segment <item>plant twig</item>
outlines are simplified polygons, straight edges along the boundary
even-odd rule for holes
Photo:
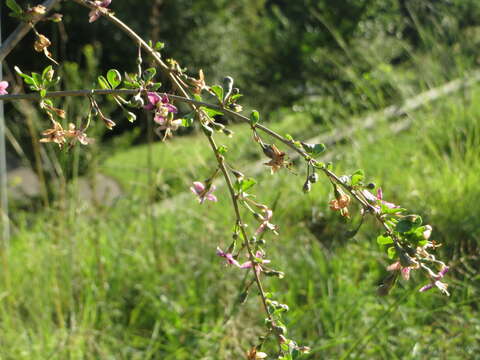
[[[8,37],[2,44],[0,48],[0,62],[2,62],[6,57],[26,35],[32,29],[32,25],[34,25],[39,21],[46,16],[46,14],[57,4],[62,0],[45,0],[42,4],[46,9],[45,14],[41,15],[37,15],[32,18],[29,22],[25,22],[19,25]]]

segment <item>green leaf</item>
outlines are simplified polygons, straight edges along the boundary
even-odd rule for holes
[[[256,183],[255,179],[251,178],[245,178],[240,182],[241,190],[245,192],[246,191],[254,186]]]
[[[402,219],[396,224],[395,231],[399,232],[400,233],[404,233],[410,231],[413,227],[414,226],[413,222],[408,219]]]
[[[387,251],[387,255],[389,259],[394,259],[396,256],[396,251],[395,247],[391,246],[393,247],[389,247]]]
[[[252,126],[254,126],[259,122],[260,118],[259,112],[257,110],[253,110],[250,115],[250,122]]]
[[[223,112],[219,111],[215,109],[204,107],[203,106],[199,108],[206,113],[209,117],[213,117],[217,115],[223,115]]]
[[[162,83],[160,82],[155,82],[157,83],[153,83],[149,85],[150,89],[154,91],[157,91],[162,85]]]
[[[16,15],[20,15],[23,13],[23,9],[18,4],[15,0],[6,0],[6,4],[15,14]]]
[[[47,92],[47,90],[45,89],[41,89],[40,91],[40,95],[42,98],[46,96]]]
[[[107,77],[108,81],[112,88],[113,89],[117,88],[120,84],[122,80],[122,79],[121,75],[118,70],[112,69],[107,72]]]
[[[212,90],[219,101],[221,104],[223,101],[224,91],[222,87],[218,85],[215,85],[210,88]]]
[[[33,72],[32,75],[32,76],[34,80],[34,84],[38,86],[42,85],[43,83],[43,81],[41,75],[38,73]]]
[[[191,112],[187,114],[181,119],[182,121],[182,126],[185,127],[189,127],[193,124],[195,117],[195,112]]]
[[[153,78],[156,74],[156,69],[152,67],[147,69],[143,72],[143,77],[146,82],[147,82],[153,79]]]
[[[382,235],[378,236],[376,240],[379,245],[383,245],[392,244],[393,242],[392,238],[389,236],[385,236]]]
[[[381,205],[381,213],[384,214],[394,214],[404,212],[407,210],[404,208],[390,208],[384,204],[382,202]]]
[[[162,50],[165,46],[166,45],[162,42],[158,41],[159,42],[156,42],[154,49],[157,51]]]
[[[364,171],[361,169],[359,169],[352,174],[351,180],[351,184],[352,186],[360,184],[364,179]]]
[[[318,156],[326,150],[326,146],[323,144],[313,144],[303,143],[302,141],[302,146],[307,153],[313,157],[317,157]]]
[[[420,216],[416,215],[410,215],[402,219],[396,224],[395,231],[396,231],[400,233],[404,233],[408,232],[414,228],[420,227],[422,223],[422,219]]]
[[[126,80],[125,79],[123,83],[125,87],[130,88],[136,89],[139,88],[139,84],[135,82],[131,82]]]
[[[217,148],[219,149],[217,149],[219,154],[223,155],[227,153],[228,149],[225,145],[222,145]]]
[[[34,79],[30,76],[21,72],[19,68],[15,66],[15,70],[19,76],[21,76],[24,80],[25,83],[29,85],[35,85],[35,83]]]
[[[99,84],[102,89],[111,89],[111,88],[108,82],[105,78],[104,76],[99,76],[97,79]]]
[[[229,102],[234,102],[238,99],[244,95],[242,94],[236,94],[231,96],[230,96],[229,100],[231,101]]]

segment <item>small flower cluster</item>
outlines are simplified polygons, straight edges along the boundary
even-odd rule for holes
[[[85,145],[92,143],[93,139],[89,138],[84,132],[84,130],[76,129],[75,125],[72,123],[69,124],[68,130],[64,130],[60,123],[52,119],[53,124],[53,128],[45,130],[42,134],[45,138],[40,139],[40,142],[53,142],[59,145],[59,147],[63,147],[67,143],[71,148],[78,141],[80,144]]]
[[[164,140],[168,137],[171,137],[173,132],[177,130],[182,124],[182,119],[174,119],[174,114],[178,113],[178,109],[170,103],[169,98],[165,95],[160,95],[154,92],[148,92],[147,95],[149,103],[144,107],[146,110],[154,112],[154,122],[161,126],[157,129],[160,131],[165,131]]]
[[[239,268],[243,269],[247,269],[254,268],[257,274],[261,273],[264,269],[261,264],[267,264],[271,262],[270,260],[264,258],[265,254],[261,251],[257,251],[254,256],[255,260],[253,262],[249,260],[241,264],[237,261],[232,253],[226,252],[217,247],[217,255],[226,259],[227,265],[233,265]]]

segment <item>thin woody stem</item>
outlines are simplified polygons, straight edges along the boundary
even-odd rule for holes
[[[151,55],[171,81],[175,89],[187,100],[189,100],[189,96],[186,90],[182,87],[181,83],[177,77],[162,60],[157,52],[155,51],[129,27],[114,16],[108,12],[106,13],[102,13],[102,15],[112,22],[143,48],[147,53]],[[219,166],[222,172],[230,192],[237,219],[239,226],[243,224],[238,206],[238,200],[233,189],[233,186],[227,170],[224,163],[222,155],[220,154],[212,137],[207,135],[208,140],[211,147],[215,154]],[[253,270],[257,286],[266,312],[269,319],[272,320],[271,314],[268,309],[265,293],[258,275],[256,272],[254,266]],[[255,257],[248,242],[248,237],[244,228],[244,226],[240,226],[245,243],[247,247],[252,264],[255,264]],[[75,2],[92,9],[96,9],[96,7],[89,2],[82,0],[72,0]],[[198,112],[199,111],[194,103],[190,102],[192,109]]]
[[[62,91],[48,92],[44,98],[55,98],[71,96],[115,95],[131,95],[139,93],[139,89],[117,89],[113,90],[107,89],[95,89],[91,90],[84,89],[80,90]],[[372,205],[362,198],[350,187],[342,182],[338,176],[323,166],[319,168],[330,180],[343,188],[357,201],[367,210],[374,214],[377,219],[382,225],[386,229],[387,233],[392,234],[391,230]],[[217,105],[191,99],[188,97],[170,94],[166,94],[170,99],[186,103],[193,105],[206,107],[218,110],[223,112],[227,115],[246,123],[250,124],[250,119],[245,116]],[[302,157],[313,165],[320,164],[304,151],[296,146],[293,142],[285,138],[274,131],[260,124],[256,124],[254,128],[259,130],[280,141],[298,153]],[[42,100],[41,96],[37,93],[31,94],[12,94],[0,96],[0,100],[8,101],[21,100]]]
[[[207,135],[208,140],[211,147],[214,152],[221,171],[225,179],[226,184],[230,194],[236,217],[236,221],[241,231],[243,239],[250,257],[252,264],[255,264],[255,256],[249,243],[248,236],[246,233],[245,228],[240,212],[238,204],[238,198],[234,190],[232,182],[227,169],[225,165],[223,156],[219,153],[215,141],[211,135]],[[253,266],[253,272],[255,277],[255,281],[259,290],[264,308],[270,321],[274,321],[273,320],[270,313],[268,307],[266,300],[266,296],[258,274]]]

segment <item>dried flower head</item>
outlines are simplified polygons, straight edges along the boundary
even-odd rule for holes
[[[35,51],[40,52],[44,52],[51,44],[50,40],[45,36],[42,34],[38,34],[35,41],[34,46]]]
[[[247,360],[255,360],[264,359],[268,356],[267,354],[263,352],[257,351],[256,347],[254,347],[248,351],[246,355],[247,355]]]
[[[73,146],[76,142],[77,141],[81,143],[83,145],[87,145],[93,142],[93,139],[87,137],[87,135],[85,134],[83,129],[76,129],[75,124],[71,123],[69,124],[69,128],[65,133],[65,137],[70,140],[69,141],[70,146]]]
[[[52,54],[49,52],[48,48],[51,44],[51,42],[45,35],[37,33],[36,36],[36,40],[34,43],[34,47],[35,51],[39,52],[43,52],[44,54],[49,60],[58,65],[58,63],[52,58]]]
[[[198,79],[192,78],[188,78],[188,81],[190,85],[191,83],[193,93],[199,95],[202,91],[202,90],[206,88],[204,73],[202,69],[200,69]]]
[[[40,142],[52,142],[56,143],[61,147],[66,143],[65,132],[61,125],[61,124],[56,121],[52,120],[53,124],[53,128],[43,131],[42,134],[45,137],[41,139],[40,138]]]
[[[271,167],[271,172],[272,174],[279,170],[279,169],[288,165],[288,163],[285,159],[286,155],[286,153],[281,151],[273,144],[271,145],[262,145],[262,148],[265,155],[271,159],[268,163],[264,164]]]

